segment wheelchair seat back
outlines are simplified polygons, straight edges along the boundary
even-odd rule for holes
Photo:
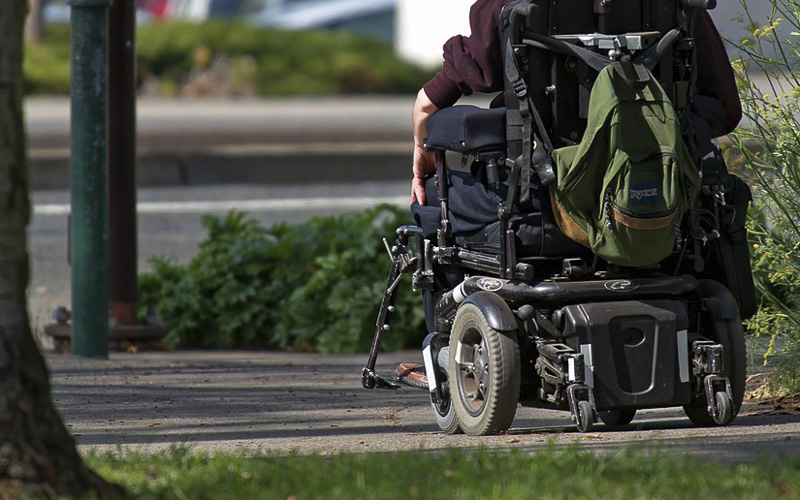
[[[589,2],[585,0],[526,0],[509,4],[503,11],[504,39],[510,42],[519,61],[521,77],[527,82],[532,101],[551,137],[555,147],[572,144],[580,140],[586,127],[590,93],[597,71],[579,57],[544,48],[530,43],[531,36],[548,36],[571,45],[592,50],[605,57],[612,51],[621,49],[639,53],[649,48],[674,28],[689,28],[679,0],[612,0]],[[691,39],[687,37],[678,41],[673,50],[667,50],[661,54],[653,72],[679,111],[685,107],[691,79]],[[510,109],[518,109],[518,100],[514,87],[507,82],[505,93],[506,106]],[[524,19],[511,19],[517,3],[531,4]]]

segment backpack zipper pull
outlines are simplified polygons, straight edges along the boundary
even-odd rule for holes
[[[611,209],[612,199],[611,190],[612,189],[608,188],[605,193],[604,199],[605,221],[607,227],[610,233],[614,233],[614,228],[611,216]]]

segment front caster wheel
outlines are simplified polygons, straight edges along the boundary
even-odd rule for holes
[[[594,413],[591,404],[585,400],[580,400],[577,404],[576,418],[577,416],[576,426],[579,431],[583,433],[591,431],[594,424]]]
[[[521,376],[519,347],[516,340],[490,326],[480,309],[472,303],[466,303],[459,308],[452,327],[450,350],[449,377],[453,404],[461,429],[468,435],[484,435],[500,433],[508,429],[514,418],[519,399]]]
[[[449,363],[449,355],[450,349],[448,345],[439,351],[437,363],[439,368],[437,375],[437,381],[440,386],[442,395],[441,400],[435,402],[433,393],[430,393],[431,397],[431,404],[435,420],[440,429],[447,434],[457,434],[462,432],[453,405],[447,371],[447,367]]]

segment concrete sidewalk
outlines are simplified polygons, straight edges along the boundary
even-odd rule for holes
[[[354,178],[369,180],[409,178],[411,151],[410,112],[414,96],[358,97],[216,100],[139,100],[137,107],[137,170],[139,186],[164,186],[236,183],[289,183],[349,181]],[[66,189],[69,185],[70,105],[67,97],[29,97],[25,103],[25,116],[29,137],[32,189]]]
[[[426,391],[404,388],[397,391],[366,390],[361,387],[360,375],[367,354],[325,356],[317,354],[249,351],[178,351],[174,352],[112,353],[110,360],[92,360],[48,353],[46,357],[51,368],[54,400],[81,448],[115,448],[120,445],[134,449],[151,450],[179,444],[206,450],[321,453],[443,449],[448,447],[471,448],[518,448],[530,452],[551,444],[559,447],[576,443],[599,452],[617,451],[634,444],[667,452],[727,462],[746,462],[762,455],[800,457],[800,413],[790,408],[779,410],[748,403],[731,426],[704,428],[694,427],[679,408],[640,411],[632,425],[612,430],[598,424],[594,432],[578,434],[567,412],[519,407],[510,432],[499,436],[478,437],[442,435],[434,423]],[[377,371],[392,372],[399,361],[421,361],[420,352],[381,353]]]

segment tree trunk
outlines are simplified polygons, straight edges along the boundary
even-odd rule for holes
[[[30,215],[26,146],[22,107],[22,54],[24,21],[27,10],[27,0],[1,0],[0,5],[0,498],[14,498],[22,496],[41,497],[87,497],[91,495],[102,497],[121,496],[122,490],[108,483],[86,467],[76,450],[75,445],[52,402],[48,370],[30,331],[25,292],[29,277],[26,230]]]

